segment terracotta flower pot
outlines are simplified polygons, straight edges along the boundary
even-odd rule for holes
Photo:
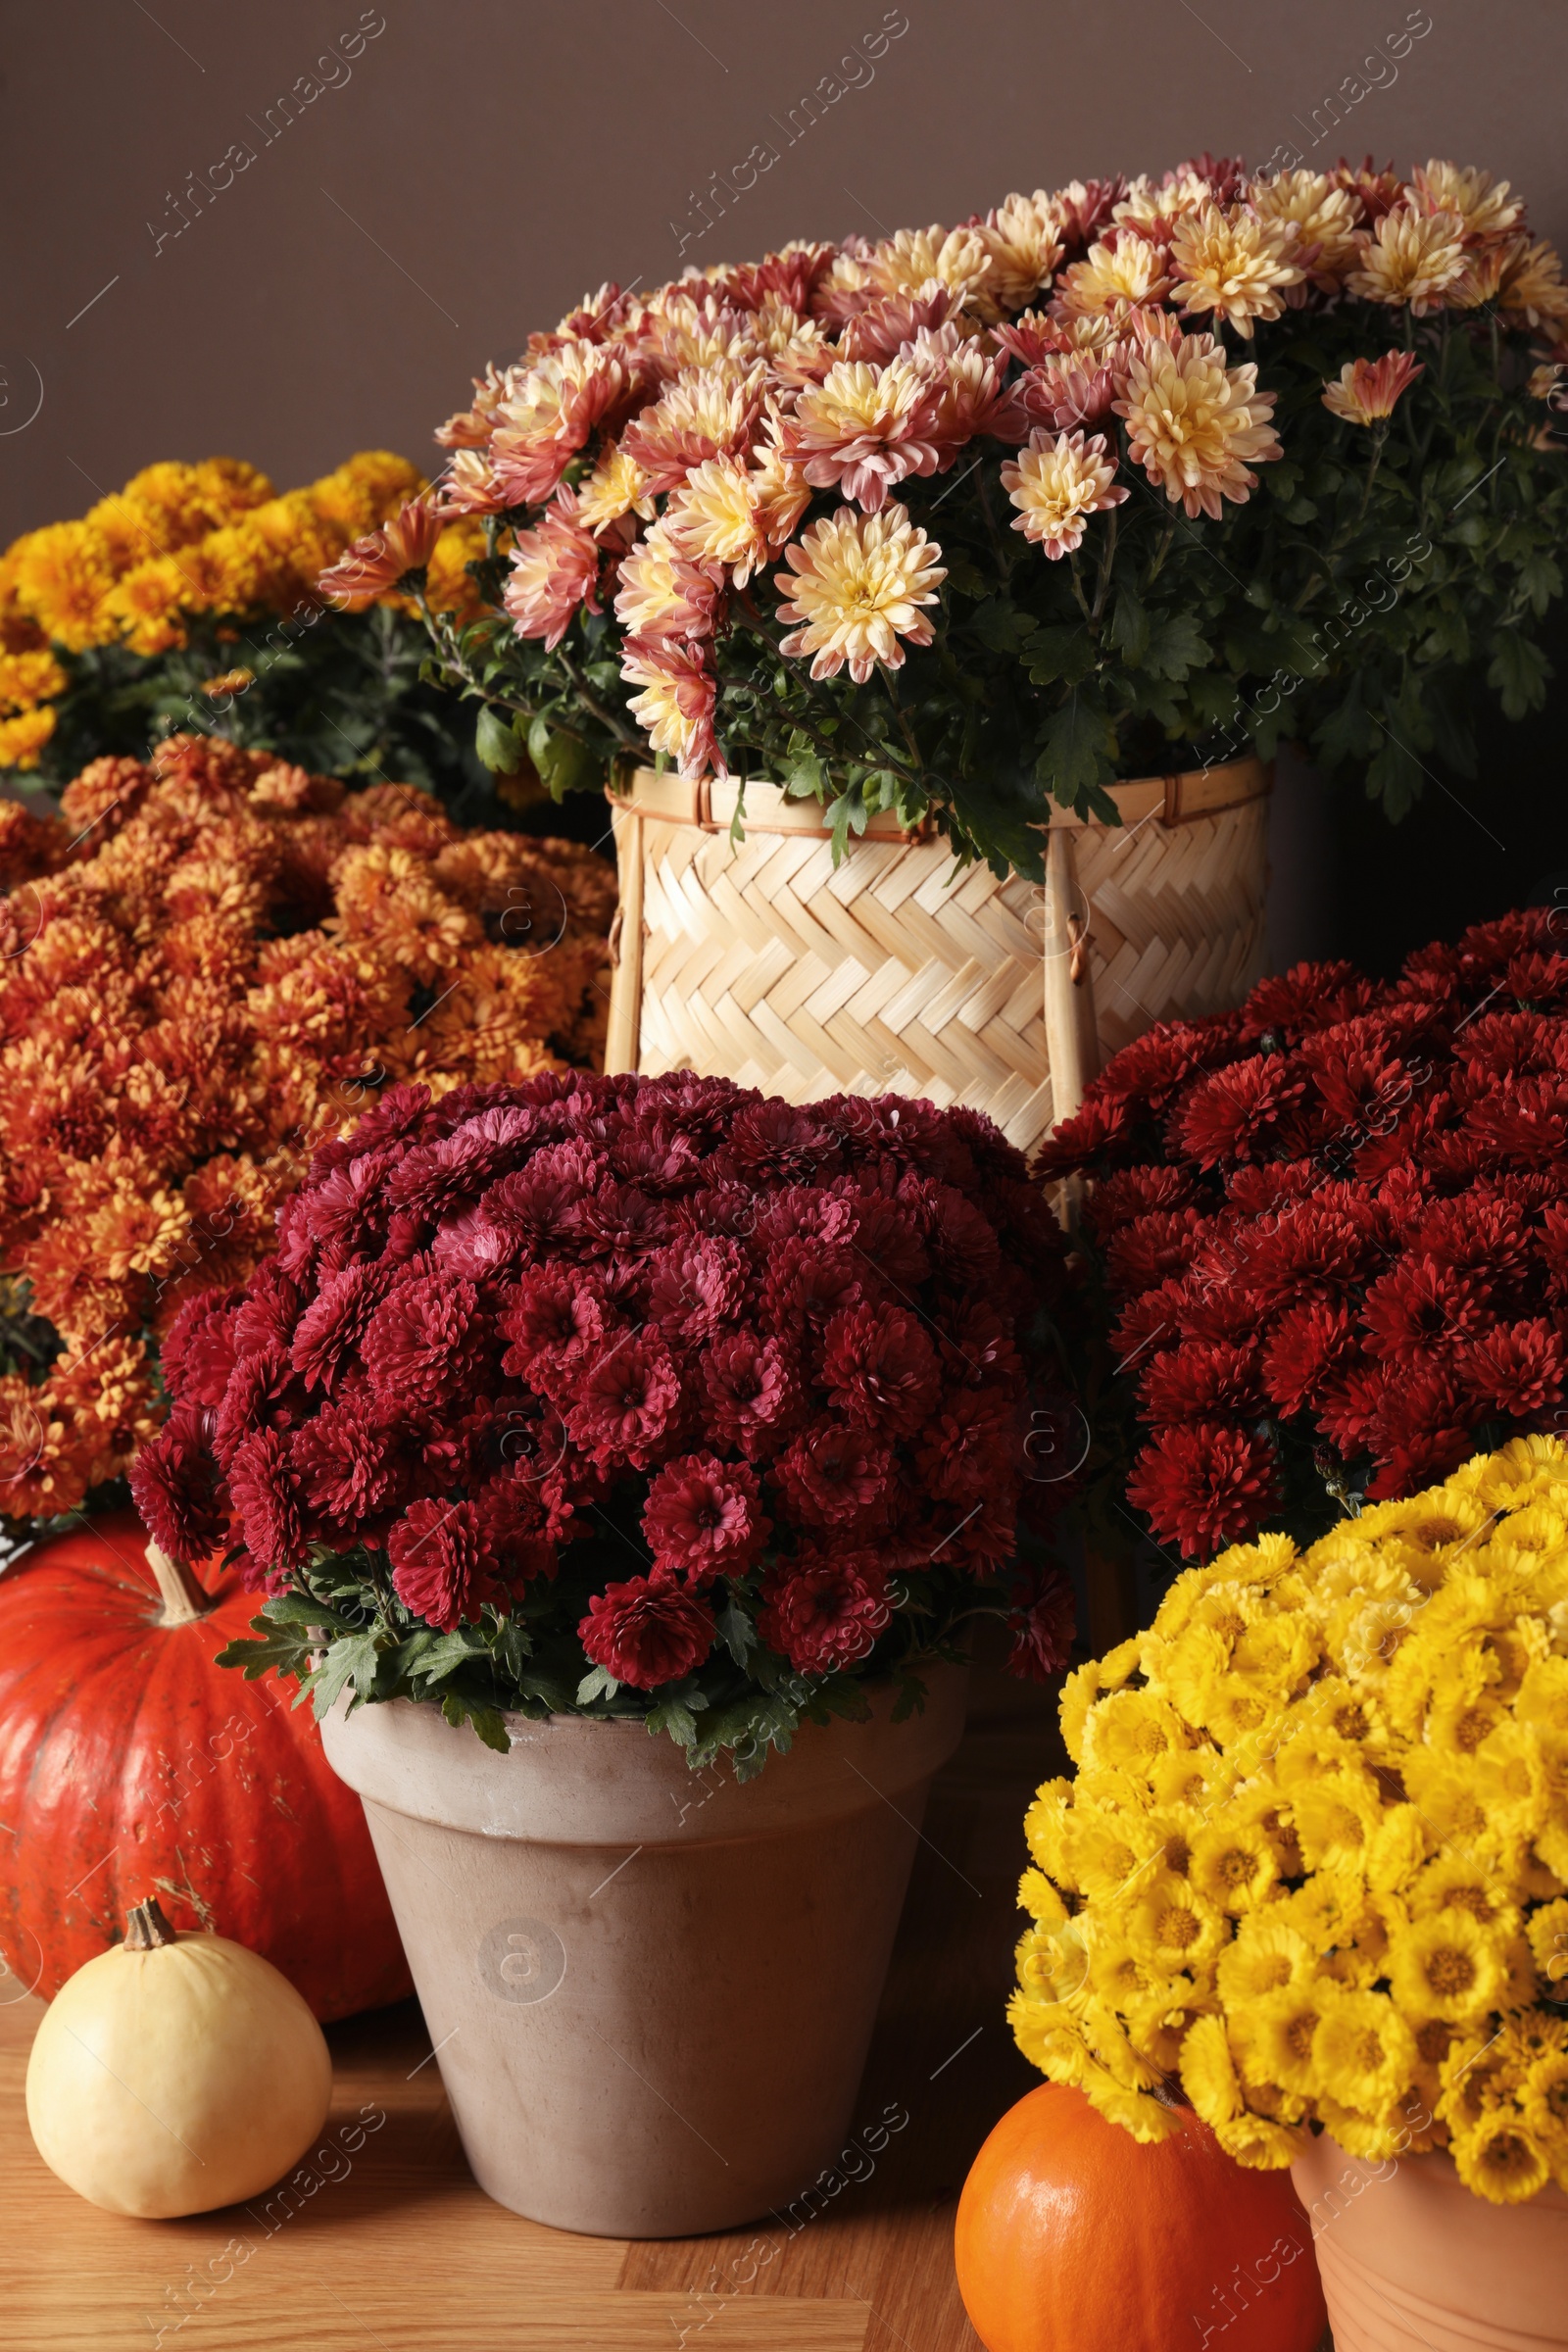
[[[322,1729],[329,1761],[361,1796],[465,2148],[478,2183],[504,2206],[556,2227],[619,2237],[688,2235],[734,2226],[787,2205],[840,2153],[873,2025],[931,1776],[961,1737],[965,1677],[947,1669],[932,1678],[925,1712],[895,1725],[890,1694],[878,1693],[872,1722],[805,1728],[791,1749],[743,1786],[726,1767],[693,1775],[676,1746],[631,1723],[509,1718],[512,1752],[499,1755],[426,1706],[400,1700],[330,1715]]]
[[[1438,2152],[1375,2164],[1351,2156],[1325,2132],[1292,2168],[1293,2180],[1310,2220],[1337,2352],[1545,2352],[1568,2345],[1568,2197],[1553,2184],[1523,2204],[1497,2206],[1465,2189],[1449,2157]]]

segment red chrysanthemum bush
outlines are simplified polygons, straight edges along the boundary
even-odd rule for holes
[[[1306,1539],[1336,1506],[1410,1494],[1511,1436],[1560,1425],[1568,1360],[1568,958],[1560,910],[1527,909],[1413,955],[1394,983],[1371,983],[1347,964],[1303,965],[1260,984],[1238,1013],[1153,1029],[1114,1057],[1042,1155],[1042,1175],[1089,1177],[1084,1240],[1103,1278],[1128,1437],[1108,1447],[1155,1537],[1197,1558],[1283,1521]]]
[[[1063,1237],[1020,1156],[980,1114],[900,1100],[841,1098],[799,1109],[715,1079],[545,1076],[513,1086],[397,1089],[347,1137],[326,1143],[279,1217],[279,1251],[241,1288],[211,1292],[184,1307],[164,1348],[172,1415],[134,1471],[136,1499],[160,1544],[185,1557],[234,1543],[269,1601],[240,1662],[307,1675],[322,1709],[348,1684],[360,1698],[428,1697],[504,1744],[504,1710],[644,1713],[694,1751],[754,1763],[807,1712],[860,1710],[858,1681],[951,1653],[962,1620],[988,1608],[1010,1622],[1016,1669],[1043,1676],[1065,1664],[1072,1613],[1044,1536],[1067,1490],[1030,1439],[1063,1409],[1061,1316],[1070,1303]]]

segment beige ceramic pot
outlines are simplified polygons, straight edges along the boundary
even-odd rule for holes
[[[1465,2189],[1448,2156],[1437,2152],[1375,2164],[1353,2157],[1324,2133],[1291,2169],[1298,2193],[1308,2211],[1337,2352],[1554,2352],[1568,2344],[1568,2196],[1552,2185],[1521,2205],[1496,2206]]]
[[[869,2040],[931,1778],[961,1737],[965,1678],[950,1668],[933,1677],[924,1713],[895,1725],[890,1694],[878,1694],[870,1723],[808,1727],[751,1783],[737,1784],[728,1768],[693,1775],[675,1744],[631,1723],[508,1718],[512,1751],[499,1755],[429,1707],[403,1700],[331,1713],[321,1730],[331,1765],[360,1793],[455,2118],[476,2180],[493,2198],[529,2218],[572,2230],[623,2237],[688,2235],[734,2226],[787,2206],[841,2151]]]

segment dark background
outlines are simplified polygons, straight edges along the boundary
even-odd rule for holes
[[[884,55],[844,69],[860,83],[791,139],[790,110],[885,20],[882,0],[52,0],[48,8],[9,5],[0,52],[0,180],[9,226],[0,344],[0,539],[84,509],[153,458],[239,454],[288,487],[325,471],[356,448],[386,446],[430,463],[430,428],[466,398],[469,378],[607,278],[657,283],[688,264],[752,256],[790,238],[956,220],[1017,189],[1117,171],[1159,170],[1204,145],[1263,164],[1290,142],[1312,164],[1370,151],[1406,169],[1433,154],[1490,167],[1528,198],[1536,230],[1568,244],[1568,8],[1559,0],[1258,0],[1243,11],[1221,0],[902,0]],[[1568,881],[1568,833],[1559,810],[1567,697],[1560,678],[1544,719],[1486,729],[1478,779],[1436,771],[1422,807],[1396,834],[1350,794],[1292,776],[1276,833],[1275,956],[1341,949],[1385,966],[1411,944]],[[700,192],[765,140],[779,160],[705,230]],[[284,123],[275,103],[304,76],[331,82]],[[255,158],[215,195],[223,158],[241,141]],[[1426,24],[1399,60],[1388,39]]]

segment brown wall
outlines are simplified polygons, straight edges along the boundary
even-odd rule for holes
[[[381,0],[362,13],[359,0],[36,0],[10,11],[0,72],[0,172],[9,235],[0,343],[0,545],[19,529],[74,513],[154,457],[236,453],[263,465],[282,487],[325,469],[355,447],[384,445],[426,459],[430,427],[465,397],[469,376],[607,277],[657,283],[687,262],[748,257],[788,238],[956,218],[1018,187],[1166,165],[1204,145],[1262,162],[1292,141],[1310,158],[1371,150],[1405,167],[1434,153],[1488,165],[1528,194],[1538,227],[1568,243],[1568,6],[1562,1],[1331,0],[1236,8],[1226,0],[902,0],[887,21],[907,25],[876,58],[863,44],[884,23],[883,0],[795,0],[787,7],[715,0]],[[769,141],[779,156],[706,234],[691,194]],[[193,171],[210,181],[238,141],[255,156],[181,230],[175,200]],[[331,45],[328,87],[270,135],[266,114]],[[858,82],[791,140],[789,112],[828,74]],[[1313,114],[1353,75],[1344,129],[1323,136]],[[360,23],[384,26],[347,61],[340,46]],[[1397,58],[1384,46],[1408,24],[1430,26]]]

